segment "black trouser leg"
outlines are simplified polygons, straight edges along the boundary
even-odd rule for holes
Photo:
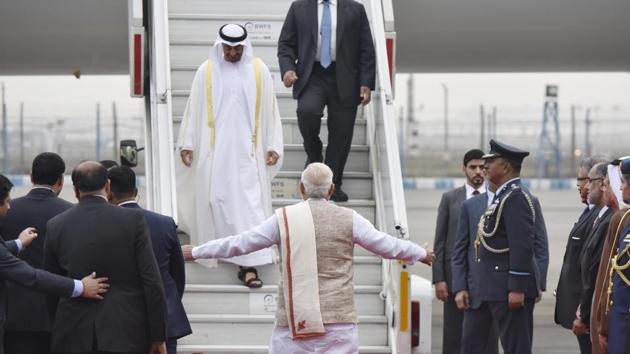
[[[475,354],[484,353],[492,325],[492,316],[488,304],[484,302],[478,309],[470,309],[465,311],[462,329],[461,349],[460,354]]]
[[[169,338],[166,340],[167,354],[177,354],[177,339],[175,338]]]
[[[323,115],[323,111],[327,101],[326,86],[325,81],[320,78],[320,75],[314,72],[306,86],[298,99],[297,111],[298,125],[301,134],[303,138],[303,144],[307,157],[308,163],[315,162],[323,162],[322,146],[322,142],[319,136],[321,125],[321,119]]]
[[[460,353],[461,349],[462,325],[464,316],[464,312],[458,309],[455,302],[455,297],[453,294],[449,294],[447,300],[444,304],[444,316],[443,339],[443,354],[456,354]]]
[[[591,341],[590,334],[585,334],[587,335],[582,335],[576,336],[579,345],[580,351],[581,354],[591,354],[592,352],[592,345]]]
[[[492,313],[493,319],[497,321],[502,345],[505,351],[511,354],[532,354],[533,324],[533,319],[534,299],[525,299],[525,306],[517,310],[509,310],[507,301],[497,302],[489,302],[488,305]]]
[[[326,164],[330,167],[333,172],[333,181],[337,187],[341,186],[342,182],[344,168],[350,152],[357,111],[358,106],[354,105],[348,107],[342,102],[339,96],[337,88],[336,80],[328,80],[328,127],[328,146],[325,159]]]

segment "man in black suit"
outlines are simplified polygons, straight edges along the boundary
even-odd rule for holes
[[[31,226],[37,230],[38,237],[23,251],[17,256],[35,268],[42,268],[44,242],[46,237],[46,224],[48,220],[71,207],[72,204],[58,197],[63,187],[65,166],[63,159],[57,154],[50,152],[40,153],[33,161],[31,172],[31,180],[33,187],[27,195],[16,199],[11,202],[11,208],[0,226],[0,234],[7,240],[17,239],[21,231]],[[7,305],[9,309],[5,325],[5,353],[10,354],[35,353],[45,354],[50,352],[50,342],[52,323],[47,307],[47,300],[45,295],[9,282],[7,288]]]
[[[13,309],[6,306],[7,280],[28,289],[54,296],[65,297],[80,297],[95,299],[102,299],[102,295],[107,291],[107,278],[95,278],[94,272],[79,281],[49,273],[32,267],[27,263],[15,257],[17,253],[25,249],[38,236],[34,228],[30,227],[20,233],[19,237],[15,240],[6,242],[0,236],[0,354],[4,354],[4,326],[7,312],[11,313]],[[0,175],[0,219],[4,219],[10,209],[10,191],[13,185],[4,175]],[[25,352],[21,353],[41,353],[39,352]]]
[[[485,192],[483,166],[484,168],[483,151],[476,149],[472,149],[464,154],[462,171],[466,177],[465,185],[449,191],[443,194],[438,210],[434,246],[436,258],[433,264],[433,281],[437,298],[444,303],[443,348],[443,354],[458,354],[460,350],[461,333],[463,317],[463,312],[458,309],[454,299],[454,295],[451,291],[453,286],[451,268],[451,256],[457,232],[457,227],[462,203],[468,199]]]
[[[152,249],[147,224],[141,211],[113,206],[107,202],[110,186],[106,169],[97,162],[87,161],[78,165],[72,173],[72,178],[75,194],[79,201],[77,205],[51,219],[47,225],[47,238],[44,250],[44,267],[55,273],[73,276],[82,273],[87,269],[95,269],[97,273],[109,276],[110,288],[106,299],[100,303],[60,299],[57,305],[52,332],[52,351],[58,353],[99,353],[103,352],[122,353],[165,353],[166,309],[164,290]]]
[[[111,185],[109,199],[110,203],[126,208],[141,210],[145,216],[149,229],[154,253],[160,272],[166,296],[168,314],[167,321],[167,339],[166,344],[168,354],[177,354],[177,339],[189,335],[192,331],[181,300],[184,292],[185,282],[185,265],[180,243],[176,233],[177,226],[171,217],[152,212],[141,208],[136,201],[138,191],[136,187],[136,176],[133,170],[125,166],[113,167],[108,170],[108,175]]]
[[[303,137],[308,163],[324,161],[322,154],[322,143],[319,136],[324,107],[327,107],[329,136],[325,162],[333,171],[336,189],[331,199],[335,201],[348,201],[348,196],[341,189],[344,168],[350,149],[358,104],[368,104],[371,98],[371,92],[375,87],[375,54],[368,19],[363,5],[352,0],[297,0],[291,4],[279,37],[278,46],[278,59],[285,87],[293,87],[293,97],[298,100],[297,113],[299,129]]]
[[[580,162],[577,179],[577,186],[582,203],[586,204],[585,208],[569,234],[558,284],[556,291],[555,322],[563,327],[567,329],[572,330],[578,307],[580,303],[580,295],[582,291],[582,281],[580,269],[581,265],[581,260],[580,256],[589,234],[591,233],[593,224],[598,215],[600,208],[588,202],[588,191],[587,184],[589,180],[588,173],[600,161],[594,158],[590,157]],[[591,349],[590,337],[588,334],[578,331],[577,340],[582,353],[589,353]]]
[[[595,285],[604,243],[612,215],[618,210],[617,204],[613,201],[614,195],[607,190],[611,188],[607,180],[608,163],[598,163],[588,172],[588,182],[585,187],[588,195],[588,203],[594,206],[598,211],[592,225],[591,231],[585,237],[581,251],[578,257],[579,261],[579,271],[581,282],[581,292],[579,298],[579,303],[573,323],[572,330],[578,339],[581,354],[592,354],[592,345],[589,332],[591,308]]]
[[[488,181],[498,187],[492,202],[480,220],[474,247],[474,257],[478,264],[476,268],[475,277],[479,283],[477,296],[480,303],[479,309],[467,312],[463,328],[461,354],[475,354],[482,353],[487,344],[487,339],[492,322],[496,322],[503,349],[511,354],[532,354],[533,314],[535,300],[539,297],[537,268],[534,252],[536,240],[535,221],[537,217],[531,196],[522,189],[520,177],[520,172],[523,160],[530,153],[494,140],[490,140],[491,152],[483,157],[486,161],[486,177]]]

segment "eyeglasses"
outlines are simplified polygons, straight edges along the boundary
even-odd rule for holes
[[[578,177],[576,178],[577,182],[582,182],[587,181],[590,179],[587,177]]]
[[[591,183],[594,181],[602,180],[604,178],[602,177],[599,177],[595,178],[587,178],[588,182]]]

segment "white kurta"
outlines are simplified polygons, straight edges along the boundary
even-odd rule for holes
[[[207,63],[201,64],[195,76],[179,134],[177,155],[183,149],[193,150],[193,165],[187,168],[177,156],[176,165],[179,227],[191,236],[191,243],[198,244],[244,231],[258,224],[272,214],[271,195],[271,181],[281,166],[283,153],[282,129],[271,76],[264,63],[260,63],[261,90],[260,103],[260,123],[256,145],[253,144],[253,133],[255,129],[256,83],[251,52],[246,51],[250,56],[245,55],[239,64],[227,63],[221,58],[212,62],[212,104],[214,116],[214,146],[207,111]],[[244,266],[254,266],[271,263],[275,260],[275,252],[269,248],[247,255],[226,260]],[[268,151],[275,151],[281,157],[275,166],[266,166],[265,159]]]

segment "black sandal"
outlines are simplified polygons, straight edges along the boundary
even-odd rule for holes
[[[237,275],[239,280],[241,280],[244,284],[245,285],[250,288],[260,288],[264,285],[261,279],[259,279],[258,274],[256,268],[250,267],[244,268],[246,267],[239,267],[240,269]],[[255,275],[254,277],[249,279],[245,282],[245,276],[249,273],[254,273]]]

